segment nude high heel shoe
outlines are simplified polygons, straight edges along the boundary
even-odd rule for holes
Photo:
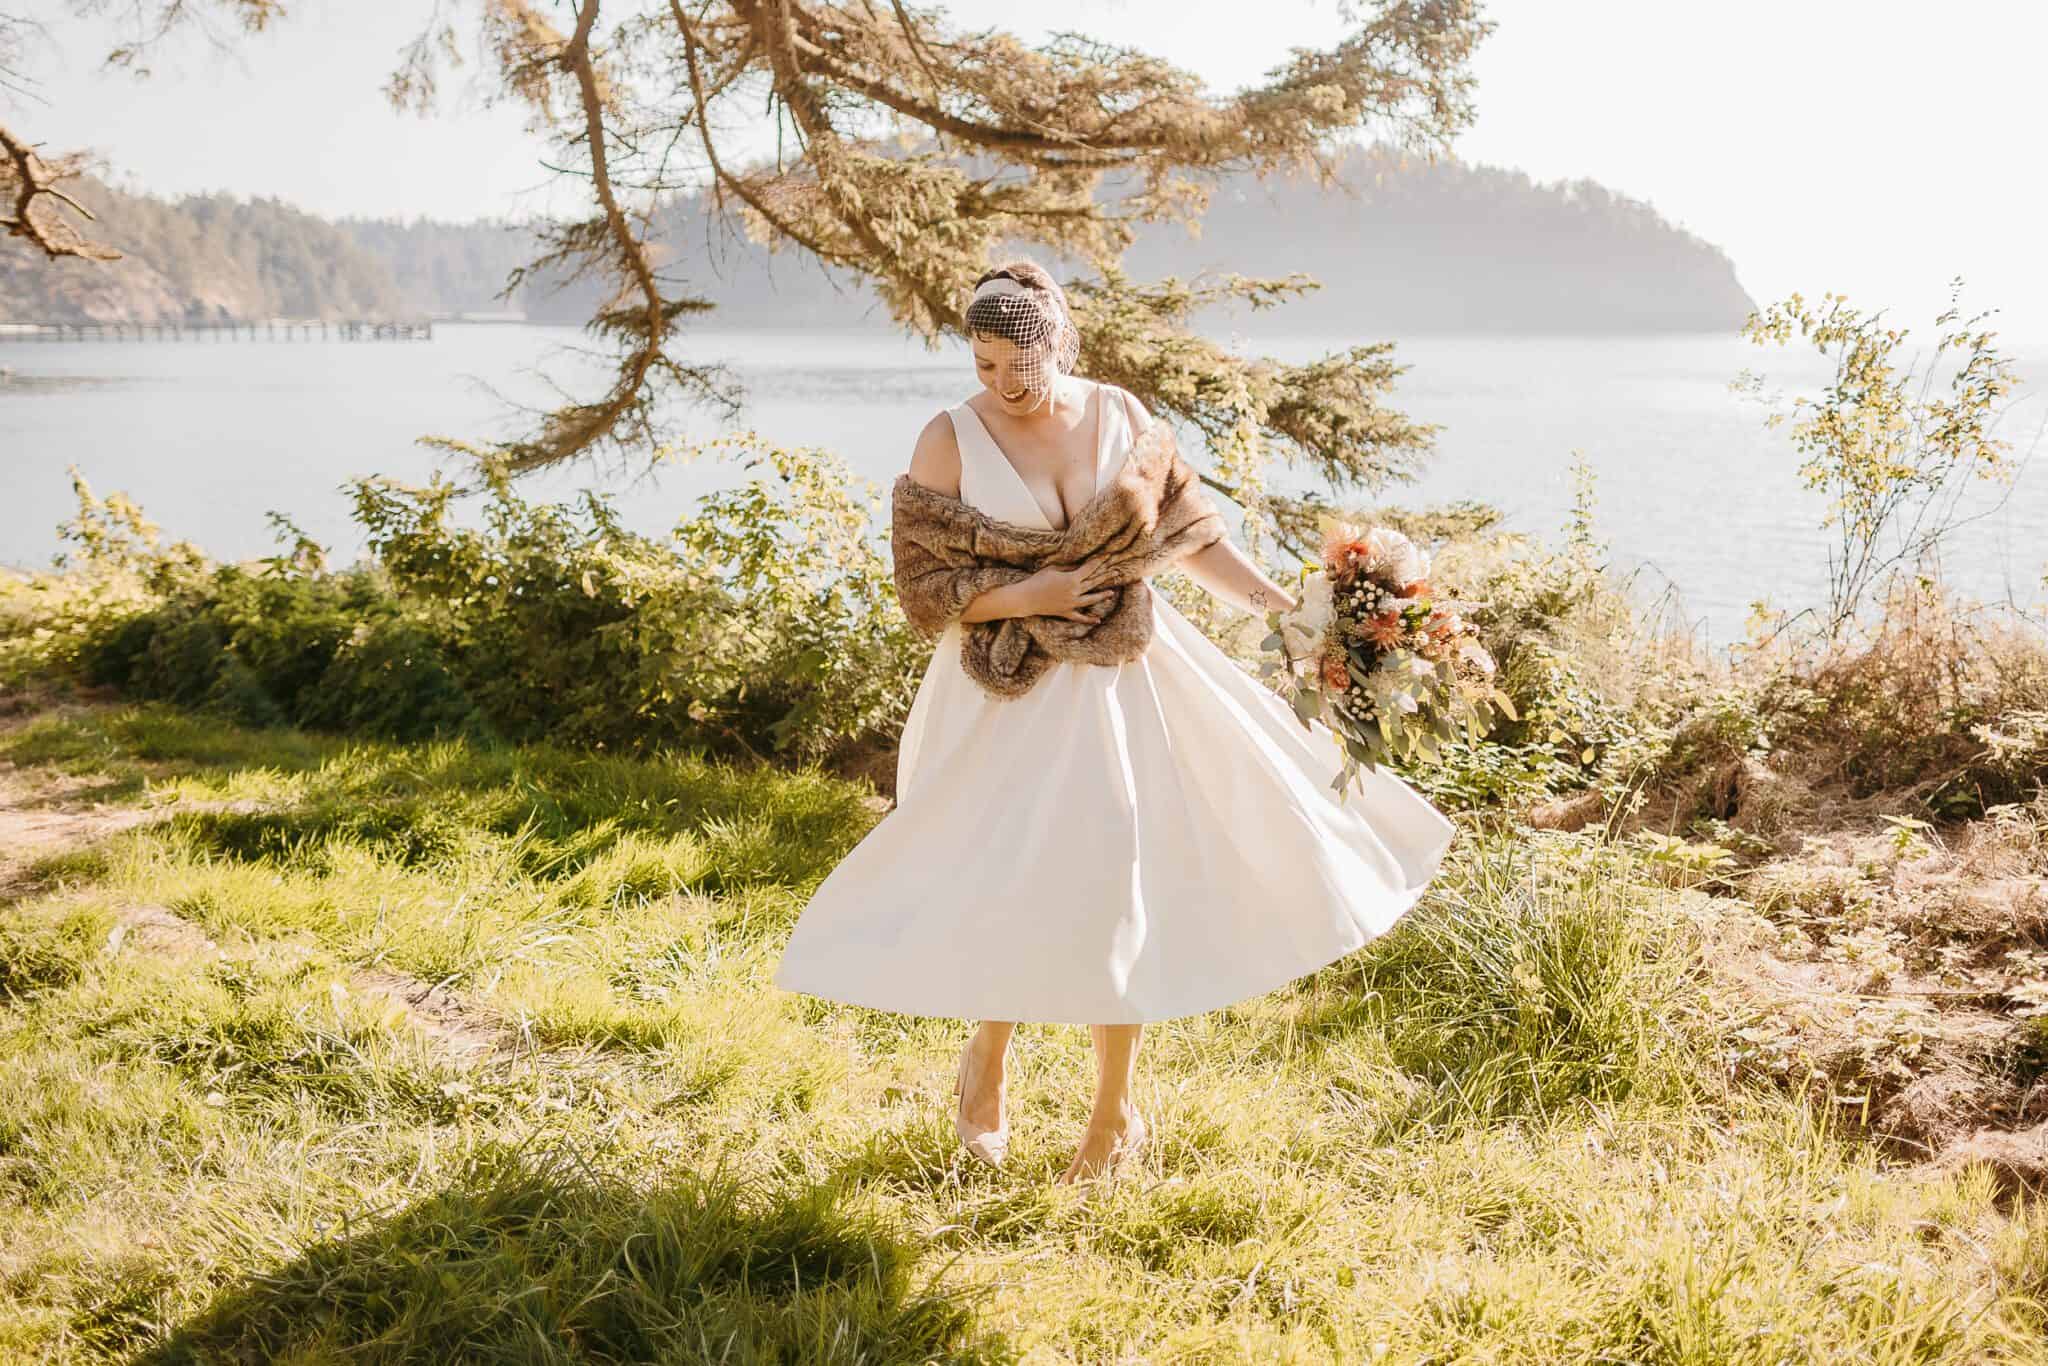
[[[970,1124],[962,1111],[962,1105],[956,1105],[955,1125],[957,1133],[968,1151],[977,1158],[992,1167],[1000,1167],[1006,1156],[1009,1133],[1006,1113],[1002,1125],[992,1130],[981,1130]],[[956,1070],[954,1090],[964,1106],[964,1074],[968,1053],[963,1049]]]
[[[1098,1165],[1082,1168],[1078,1152],[1073,1164],[1055,1182],[1058,1186],[1115,1180],[1128,1165],[1132,1165],[1148,1145],[1150,1130],[1144,1119],[1134,1113],[1129,1128],[1112,1144],[1109,1152]]]

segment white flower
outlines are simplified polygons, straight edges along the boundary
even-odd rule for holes
[[[1319,634],[1328,627],[1334,615],[1333,586],[1327,574],[1318,571],[1310,577],[1303,587],[1299,602],[1292,615],[1304,630]]]
[[[1310,654],[1317,650],[1334,617],[1333,588],[1327,575],[1318,571],[1308,579],[1302,590],[1297,606],[1281,619],[1281,634],[1288,653],[1298,657]]]
[[[1384,527],[1372,529],[1365,538],[1372,555],[1372,568],[1403,586],[1425,579],[1429,568],[1428,555],[1400,532]]]

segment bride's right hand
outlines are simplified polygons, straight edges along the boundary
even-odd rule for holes
[[[1114,588],[1096,585],[1100,567],[1091,561],[1071,569],[1048,567],[1040,570],[1024,581],[1031,594],[1035,615],[1054,616],[1081,623],[1093,623],[1101,620],[1100,611],[1114,599]]]

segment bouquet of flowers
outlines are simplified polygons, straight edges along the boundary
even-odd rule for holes
[[[1513,718],[1512,701],[1493,683],[1495,665],[1463,613],[1474,605],[1439,596],[1428,583],[1429,555],[1399,532],[1338,522],[1327,526],[1321,565],[1303,565],[1300,601],[1293,611],[1269,613],[1265,648],[1279,654],[1261,669],[1266,676],[1282,675],[1281,686],[1305,727],[1321,719],[1340,740],[1346,757],[1333,786],[1341,794],[1367,765],[1437,756],[1439,742],[1464,734],[1476,739],[1496,708]]]

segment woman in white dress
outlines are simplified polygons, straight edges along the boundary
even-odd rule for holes
[[[1219,1008],[1275,989],[1368,943],[1410,908],[1435,873],[1453,826],[1394,775],[1368,769],[1362,790],[1341,801],[1330,787],[1342,757],[1327,730],[1305,730],[1287,704],[1236,665],[1167,602],[1153,594],[1153,633],[1140,658],[1115,667],[1058,661],[1020,697],[994,697],[963,670],[960,637],[965,624],[1026,616],[1086,617],[1104,595],[1086,567],[1048,570],[973,598],[940,637],[902,732],[895,807],[822,883],[795,927],[774,979],[780,987],[888,1011],[980,1020],[958,1063],[956,1129],[973,1155],[998,1165],[1006,1153],[1005,1059],[1016,1021],[1090,1024],[1100,1072],[1088,1126],[1062,1182],[1105,1174],[1142,1144],[1146,1127],[1130,1095],[1142,1024]],[[985,274],[967,313],[980,392],[934,418],[916,440],[908,477],[1001,522],[1059,531],[1105,486],[1151,418],[1127,391],[1067,374],[1076,346],[1058,283],[1028,260]],[[1292,607],[1292,598],[1225,537],[1176,566],[1217,599],[1245,610]]]

